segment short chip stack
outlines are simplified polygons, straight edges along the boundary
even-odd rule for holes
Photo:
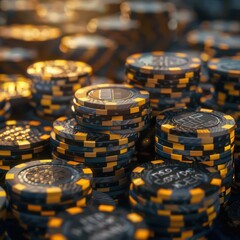
[[[5,223],[7,212],[7,206],[8,204],[7,199],[7,195],[4,189],[0,187],[0,239],[4,239],[5,231]]]
[[[48,222],[51,217],[64,210],[71,207],[82,206],[86,206],[87,200],[91,198],[92,190],[92,171],[88,168],[79,163],[69,161],[51,160],[40,160],[18,165],[10,170],[6,175],[6,185],[11,209],[14,216],[18,221],[23,231],[23,236],[29,239],[44,239],[45,237]]]
[[[156,137],[155,148],[157,156],[166,159],[180,162],[199,163],[206,166],[212,166],[218,171],[222,179],[222,185],[219,194],[221,204],[225,205],[229,199],[231,194],[231,188],[233,181],[234,168],[233,163],[233,157],[235,133],[235,120],[230,115],[226,115],[220,112],[207,109],[199,109],[193,111],[189,109],[176,109],[174,110],[166,111],[157,117],[156,122]]]
[[[214,168],[196,164],[182,163],[177,162],[173,163],[167,163],[163,160],[154,160],[154,161],[143,164],[133,170],[131,177],[131,185],[129,193],[130,204],[135,211],[144,216],[150,228],[153,232],[153,239],[203,239],[212,229],[212,225],[218,214],[220,208],[218,194],[221,184],[221,179],[218,173]]]
[[[72,108],[76,118],[76,121],[82,126],[99,132],[110,131],[122,131],[128,134],[135,132],[139,132],[145,129],[149,126],[151,117],[149,107],[149,93],[146,91],[141,91],[130,85],[108,84],[100,84],[102,85],[89,86],[76,91],[73,101],[73,106]]]
[[[168,108],[177,107],[185,107],[189,105],[193,106],[196,102],[196,91],[200,76],[201,59],[183,53],[153,52],[151,53],[135,54],[127,58],[125,66],[126,68],[126,79],[128,83],[140,89],[148,91],[150,94],[150,100],[154,115],[158,115],[158,112]]]
[[[82,87],[89,85],[90,83],[89,77],[91,76],[92,72],[92,68],[87,64],[83,62],[79,62],[62,60],[54,60],[52,61],[47,61],[39,62],[35,63],[28,68],[27,72],[30,77],[32,81],[32,99],[31,104],[36,110],[37,115],[47,118],[52,118],[56,119],[58,117],[66,114],[70,112],[70,105],[72,98],[72,96],[76,90]]]
[[[50,133],[53,127],[47,126],[43,126],[40,122],[36,121],[18,121],[10,120],[0,125],[0,183],[4,183],[4,179],[6,172],[16,165],[30,161],[39,157],[49,148]]]
[[[219,58],[213,59],[209,62],[208,67],[209,72],[211,81],[215,84],[215,88],[216,90],[213,96],[212,101],[216,105],[224,112],[234,117],[236,121],[237,125],[235,141],[235,164],[236,170],[235,181],[239,186],[240,182],[240,163],[239,159],[240,153],[240,72],[239,68],[240,62],[240,57],[230,57],[226,58]]]
[[[102,205],[97,208],[88,208],[90,209],[74,208],[68,209],[67,211],[63,212],[56,217],[50,220],[48,224],[49,228],[48,233],[50,240],[61,239],[115,239],[138,240],[145,240],[149,239],[150,232],[142,217],[135,213],[130,213],[126,211],[121,209],[116,209],[114,206]]]

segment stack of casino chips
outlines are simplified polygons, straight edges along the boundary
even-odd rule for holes
[[[4,177],[8,170],[17,165],[22,163],[26,163],[42,156],[49,147],[50,133],[52,128],[48,126],[43,126],[40,122],[36,121],[18,121],[10,120],[0,125],[0,184],[4,183]]]
[[[60,41],[61,33],[60,29],[54,27],[43,25],[34,25],[28,24],[24,25],[20,24],[15,24],[11,25],[4,25],[0,26],[0,39],[5,47],[14,47],[14,48],[18,47],[22,48],[31,49],[37,52],[37,57],[41,60],[52,59],[56,58],[56,54],[58,51],[58,46]]]
[[[147,90],[150,94],[150,104],[155,115],[160,111],[168,108],[192,106],[196,103],[197,93],[196,95],[197,86],[200,76],[201,61],[199,58],[183,53],[153,52],[151,53],[135,54],[127,58],[125,66],[126,68],[126,79],[128,83],[142,90]]]
[[[126,194],[126,190],[129,185],[129,174],[132,169],[134,149],[134,144],[138,137],[138,133],[132,134],[109,134],[97,133],[92,130],[92,132],[78,125],[75,119],[73,118],[68,119],[64,117],[60,117],[53,124],[53,131],[51,134],[51,142],[53,159],[59,159],[75,161],[86,165],[93,171],[93,189],[103,193],[107,193],[111,197],[116,200],[122,199]]]
[[[176,29],[176,23],[172,22],[173,18],[173,14],[175,13],[175,7],[172,3],[153,0],[154,1],[127,1],[122,3],[120,7],[122,16],[133,20],[137,20],[140,22],[141,34],[141,51],[145,52],[148,51],[155,51],[161,49],[166,49],[169,45],[171,43],[171,39],[172,35]],[[158,40],[161,39],[161,41]]]
[[[198,30],[194,30],[188,33],[187,36],[187,42],[190,46],[194,48],[202,51],[210,57],[208,58],[214,58],[231,56],[238,55],[240,54],[240,36],[238,35],[232,35],[228,33],[224,32],[217,31],[211,30],[204,30],[200,29]]]
[[[211,58],[215,57],[215,58],[231,56],[240,55],[240,35],[228,35],[226,36],[222,36],[218,38],[211,42],[211,41],[205,46],[205,50],[204,50],[210,57]]]
[[[11,106],[15,107],[16,106],[23,105],[27,103],[31,96],[31,81],[27,78],[21,75],[17,74],[10,75],[6,74],[0,74],[0,88],[4,91],[7,98],[10,102]],[[9,113],[7,116],[10,116],[10,105],[6,105],[6,109],[7,109],[6,113]]]
[[[205,102],[205,104],[215,105],[217,107],[222,111],[234,117],[236,121],[237,125],[235,141],[235,165],[236,169],[235,182],[240,186],[240,162],[239,158],[240,154],[240,79],[240,72],[239,67],[240,61],[240,57],[234,56],[236,57],[217,58],[210,61],[208,65],[208,68],[211,81],[215,84],[215,93],[213,94],[213,98]]]
[[[198,30],[193,30],[189,32],[188,33],[186,36],[186,40],[188,44],[188,45],[197,50],[202,51],[211,43],[216,41],[216,39],[220,38],[224,38],[229,36],[228,34],[221,32],[212,30],[196,29]]]
[[[5,224],[7,213],[7,208],[8,204],[7,199],[7,195],[4,189],[0,187],[0,239],[4,239],[5,231]]]
[[[2,46],[1,48],[0,46],[0,73],[7,74],[19,74],[26,75],[26,71],[28,66],[37,60],[38,56],[37,55],[37,51],[33,49],[24,48],[16,47],[6,47]]]
[[[166,111],[157,117],[156,122],[156,126],[155,149],[157,157],[167,159],[170,161],[197,163],[207,166],[212,166],[218,171],[222,179],[222,185],[219,193],[220,203],[224,206],[230,198],[234,172],[233,157],[235,133],[235,120],[229,115],[209,109],[205,109],[200,109],[195,110],[185,109],[178,109]]]
[[[174,162],[166,164],[165,160],[154,160],[154,161],[143,164],[133,170],[131,177],[131,184],[129,194],[129,199],[132,209],[142,215],[153,232],[152,239],[203,239],[212,229],[213,224],[219,212],[220,208],[218,193],[221,186],[221,179],[218,173],[214,168],[196,164]]]
[[[123,81],[124,71],[124,63],[126,59],[129,55],[134,53],[140,51],[139,46],[136,42],[138,42],[140,38],[139,30],[140,26],[139,22],[135,20],[127,19],[122,17],[117,14],[93,19],[89,22],[87,27],[88,31],[99,34],[108,38],[109,38],[117,43],[117,48],[115,52],[115,56],[112,58],[111,67],[108,76],[114,79],[118,79]],[[115,76],[118,74],[120,76]]]
[[[126,194],[126,190],[129,186],[129,174],[131,171],[134,163],[133,159],[133,155],[135,151],[135,143],[138,139],[139,133],[148,127],[150,123],[149,94],[145,91],[139,91],[128,85],[103,84],[83,88],[78,90],[75,94],[72,107],[75,118],[68,118],[63,117],[56,120],[53,124],[53,131],[51,135],[51,142],[53,149],[53,158],[70,159],[83,163],[93,170],[93,188],[98,191],[106,193],[115,199],[119,199]]]
[[[72,98],[72,96],[76,90],[82,87],[86,86],[90,84],[90,77],[92,73],[92,68],[87,64],[83,62],[79,62],[62,60],[54,60],[52,61],[47,61],[39,62],[35,63],[28,68],[27,72],[32,81],[32,98],[30,104],[34,107],[37,114],[39,116],[47,118],[53,118],[55,119],[60,116],[70,113],[70,105]]]
[[[60,213],[58,216],[51,219],[48,224],[49,228],[48,231],[48,235],[50,240],[59,239],[115,239],[138,240],[145,240],[149,239],[150,232],[144,220],[141,216],[136,213],[130,213],[125,210],[121,209],[117,209],[111,206],[102,205],[97,208],[90,208],[86,209],[78,208],[73,208],[69,209],[64,212]]]
[[[74,34],[62,38],[61,42],[59,47],[62,53],[62,57],[65,59],[77,61],[83,61],[89,64],[93,69],[93,74],[106,77],[113,77],[112,73],[111,64],[113,60],[113,57],[117,48],[117,44],[109,38],[100,35],[94,34]]]
[[[144,130],[149,126],[151,118],[149,106],[149,93],[146,91],[135,89],[133,86],[125,84],[122,85],[118,84],[101,84],[83,88],[76,91],[74,96],[72,109],[78,124],[86,128],[101,132],[110,131],[108,132],[119,131],[127,133],[139,132]]]
[[[69,161],[49,160],[40,160],[18,165],[10,170],[6,175],[6,184],[9,200],[9,204],[12,214],[17,220],[22,231],[22,235],[28,239],[46,239],[47,226],[49,219],[58,213],[68,208],[86,206],[87,200],[91,198],[92,190],[92,171],[88,168],[79,163]]]

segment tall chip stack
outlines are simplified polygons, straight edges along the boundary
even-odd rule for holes
[[[4,25],[0,26],[0,39],[4,46],[13,47],[17,47],[30,49],[37,50],[37,55],[39,58],[38,60],[52,59],[56,58],[56,50],[58,50],[58,46],[60,41],[61,33],[60,29],[54,27],[43,25],[34,25],[28,24],[24,25],[18,24],[11,25]]]
[[[8,193],[10,209],[13,215],[17,220],[21,229],[21,233],[24,239],[46,239],[47,225],[49,220],[58,213],[72,207],[82,207],[86,206],[87,202],[91,197],[92,191],[92,171],[88,168],[79,163],[70,161],[50,160],[40,160],[18,165],[11,169],[6,175],[6,188]],[[21,235],[17,237],[21,240]]]
[[[237,56],[233,57],[213,59],[209,62],[208,67],[210,77],[211,81],[215,84],[215,88],[216,90],[214,94],[212,99],[208,101],[208,104],[214,105],[220,109],[224,112],[234,117],[236,121],[237,125],[235,141],[235,183],[240,187],[240,158],[239,160],[240,152],[240,79],[240,72],[239,67],[240,61],[240,57]]]
[[[171,29],[173,15],[175,12],[175,6],[171,3],[167,2],[153,1],[126,1],[121,4],[121,15],[124,17],[129,18],[133,20],[137,20],[140,22],[141,36],[141,43],[139,43],[142,51],[144,52],[149,51],[153,51],[166,49],[169,45],[171,41],[171,35],[175,32],[175,28]]]
[[[126,190],[129,186],[129,176],[134,164],[133,157],[135,150],[135,142],[137,141],[139,133],[150,126],[151,112],[149,108],[149,94],[145,91],[140,91],[129,85],[107,84],[101,84],[87,87],[80,89],[75,93],[72,107],[74,118],[69,118],[63,117],[56,120],[53,124],[53,131],[51,135],[51,142],[53,149],[53,158],[70,159],[83,163],[93,170],[93,188],[98,191],[106,193],[118,202],[127,194]]]
[[[123,81],[124,71],[124,64],[127,57],[132,54],[141,50],[136,42],[138,42],[140,38],[139,29],[140,29],[140,25],[138,21],[125,18],[117,14],[113,15],[98,18],[93,19],[89,22],[87,27],[88,31],[99,34],[108,38],[116,42],[118,46],[115,52],[115,56],[112,59],[110,66],[111,73],[108,74],[109,77],[115,78],[119,81]]]
[[[145,240],[149,239],[150,232],[143,218],[139,215],[135,213],[130,213],[122,209],[117,209],[113,207],[103,205],[96,209],[91,209],[73,208],[61,213],[56,217],[50,220],[48,225],[49,225],[48,235],[50,240],[59,239],[112,239],[141,240]]]
[[[220,208],[218,195],[221,185],[221,179],[218,173],[214,168],[196,164],[174,162],[168,163],[160,159],[140,165],[133,170],[131,177],[131,184],[129,194],[129,201],[132,209],[143,216],[152,231],[152,239],[205,239],[212,229],[214,221],[218,215]]]
[[[4,239],[5,233],[5,224],[7,213],[8,202],[7,201],[7,195],[4,189],[0,187],[0,239]]]
[[[60,49],[62,53],[62,57],[65,59],[77,61],[82,61],[87,63],[92,66],[94,75],[102,76],[111,78],[110,74],[112,73],[111,66],[112,59],[114,55],[117,48],[117,43],[108,38],[95,34],[74,34],[62,38],[60,45]]]
[[[92,73],[92,68],[87,64],[83,62],[70,61],[62,60],[54,60],[52,61],[48,61],[38,62],[28,67],[27,73],[32,81],[32,97],[30,103],[35,109],[38,116],[48,119],[55,119],[60,116],[70,113],[70,108],[72,97],[75,91],[80,88],[85,86],[90,85],[90,77]]]
[[[166,111],[159,115],[156,120],[156,128],[155,147],[157,158],[159,157],[174,162],[181,162],[198,163],[202,165],[214,167],[219,173],[222,179],[222,184],[219,195],[221,205],[226,205],[231,195],[231,189],[233,182],[234,168],[233,161],[233,157],[235,133],[235,120],[229,115],[209,109],[205,109],[201,108],[194,111],[187,109],[178,109]]]
[[[43,126],[40,122],[36,121],[18,121],[10,120],[0,124],[0,179],[0,184],[4,184],[5,174],[13,167],[19,164],[24,164],[37,158],[41,157],[43,153],[49,149],[50,131],[51,133],[52,128],[48,126]]]
[[[184,107],[189,106],[193,107],[197,103],[198,99],[196,92],[200,76],[201,59],[194,57],[184,53],[152,52],[151,53],[135,54],[128,57],[125,64],[126,70],[126,79],[128,83],[142,90],[147,90],[150,94],[150,104],[153,110],[153,115],[157,115],[161,111],[168,108],[177,107]]]

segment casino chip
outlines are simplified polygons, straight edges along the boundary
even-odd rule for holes
[[[71,208],[60,214],[56,217],[51,219],[48,223],[49,230],[48,231],[49,239],[52,240],[57,238],[68,239],[126,239],[131,239],[141,240],[148,239],[150,235],[150,232],[144,222],[144,219],[139,215],[135,213],[129,213],[121,209],[115,209],[115,207],[107,205],[101,205],[97,208],[84,209],[78,208]]]
[[[39,62],[35,63],[28,68],[27,72],[30,77],[32,81],[32,98],[30,104],[32,106],[35,108],[36,112],[40,117],[53,118],[55,119],[59,117],[68,113],[70,108],[69,106],[72,99],[72,96],[77,89],[81,88],[90,84],[90,77],[92,73],[91,67],[85,63],[81,62],[68,61],[64,60],[55,60],[49,61]]]
[[[126,195],[127,190],[129,187],[129,175],[135,164],[133,157],[135,149],[135,143],[138,138],[138,132],[132,131],[129,133],[122,131],[114,131],[108,132],[95,131],[95,129],[90,129],[81,125],[73,118],[67,118],[63,117],[57,119],[53,124],[53,131],[51,134],[51,145],[53,152],[53,158],[56,159],[73,160],[82,163],[91,168],[93,175],[93,188],[99,192],[108,194],[111,197],[116,201]]]
[[[79,163],[71,161],[55,160],[40,160],[21,164],[14,167],[6,174],[6,186],[9,198],[10,207],[13,215],[17,220],[25,236],[29,238],[42,237],[46,237],[47,224],[49,219],[58,213],[72,207],[85,207],[92,194],[92,172],[90,169]]]
[[[202,165],[176,162],[170,162],[163,160],[155,160],[136,167],[131,174],[131,184],[129,194],[129,201],[133,210],[144,216],[152,232],[155,239],[189,239],[198,239],[207,235],[212,229],[213,223],[219,213],[220,207],[218,193],[222,181],[216,169],[210,167],[206,167]]]
[[[7,171],[16,165],[23,163],[25,163],[38,158],[49,148],[50,133],[52,129],[50,126],[43,126],[40,122],[36,121],[17,121],[12,120],[4,122],[0,126],[0,158],[1,156],[0,165],[0,169],[1,183],[4,183],[4,177]]]
[[[5,229],[5,224],[7,213],[7,206],[8,204],[7,199],[7,195],[4,189],[0,187],[0,239],[4,239]]]
[[[215,85],[215,92],[212,98],[212,103],[224,112],[232,116],[235,120],[237,124],[236,134],[235,139],[235,152],[234,156],[235,170],[235,183],[237,186],[240,185],[240,171],[239,164],[240,142],[240,110],[239,106],[240,104],[239,100],[240,94],[240,80],[239,82],[240,72],[239,67],[240,61],[240,57],[234,56],[236,57],[217,58],[209,60],[208,67],[209,73],[211,80]]]
[[[220,203],[225,205],[229,199],[231,192],[231,186],[233,182],[234,167],[233,164],[233,155],[236,123],[232,116],[216,111],[202,108],[194,111],[187,109],[176,109],[162,112],[156,119],[155,151],[158,157],[166,159],[175,162],[179,162],[198,163],[202,165],[214,167],[219,173],[222,179],[222,186],[219,193]]]
[[[153,115],[158,115],[158,112],[168,108],[178,107],[195,106],[198,100],[197,85],[200,79],[200,74],[201,60],[197,57],[190,54],[181,53],[159,52],[149,52],[151,53],[135,54],[128,57],[125,64],[126,72],[126,80],[128,84],[132,85],[141,90],[147,90],[150,94],[150,105],[153,110]]]

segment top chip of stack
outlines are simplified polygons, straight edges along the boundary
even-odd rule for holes
[[[193,105],[196,95],[196,90],[200,75],[201,60],[197,58],[184,53],[153,52],[151,53],[135,54],[127,58],[125,65],[126,69],[126,78],[128,83],[142,90],[146,90],[150,92],[150,98],[151,106],[154,111],[159,111],[173,107],[184,107],[188,104]]]
[[[226,203],[230,196],[231,187],[233,180],[233,175],[234,171],[233,164],[233,156],[235,133],[235,120],[229,115],[223,114],[223,113],[207,109],[200,109],[193,111],[186,109],[176,109],[174,110],[166,111],[157,117],[156,122],[156,126],[155,149],[158,156],[172,161],[185,162],[196,162],[208,166],[213,166],[218,170],[223,180],[220,197],[222,203]]]
[[[144,222],[144,220],[141,216],[136,213],[128,213],[127,211],[120,209],[116,209],[112,206],[101,205],[97,208],[86,209],[76,208],[72,208],[60,214],[56,217],[50,220],[48,224],[49,228],[48,236],[52,240],[57,238],[68,239],[111,239],[142,240],[149,239],[150,232]]]
[[[86,206],[87,200],[91,198],[92,190],[92,171],[88,168],[79,163],[76,162],[56,160],[40,160],[18,165],[9,171],[6,176],[6,187],[9,195],[10,205],[13,214],[27,235],[29,237],[42,236],[46,233],[47,223],[51,216],[55,216],[59,212],[71,207],[82,207]]]
[[[154,237],[160,239],[163,237],[167,239],[186,239],[190,238],[197,239],[206,235],[211,229],[213,222],[219,211],[219,203],[218,194],[221,184],[221,179],[217,171],[213,168],[185,163],[169,163],[161,159],[143,164],[133,170],[131,177],[131,185],[129,195],[130,204],[134,210],[142,214],[145,218],[151,230],[153,229]]]
[[[121,131],[123,133],[139,132],[147,128],[150,122],[149,97],[149,93],[145,91],[140,91],[129,85],[107,84],[101,84],[82,88],[75,92],[72,108],[76,117],[78,124],[86,128],[101,132]]]
[[[32,81],[32,98],[31,105],[35,107],[37,112],[39,116],[56,117],[54,118],[64,115],[68,112],[70,108],[69,106],[72,99],[72,96],[76,90],[80,88],[90,84],[90,77],[92,73],[92,68],[87,64],[82,62],[78,62],[62,60],[55,60],[49,61],[39,62],[35,63],[28,68],[27,72],[30,77]]]

